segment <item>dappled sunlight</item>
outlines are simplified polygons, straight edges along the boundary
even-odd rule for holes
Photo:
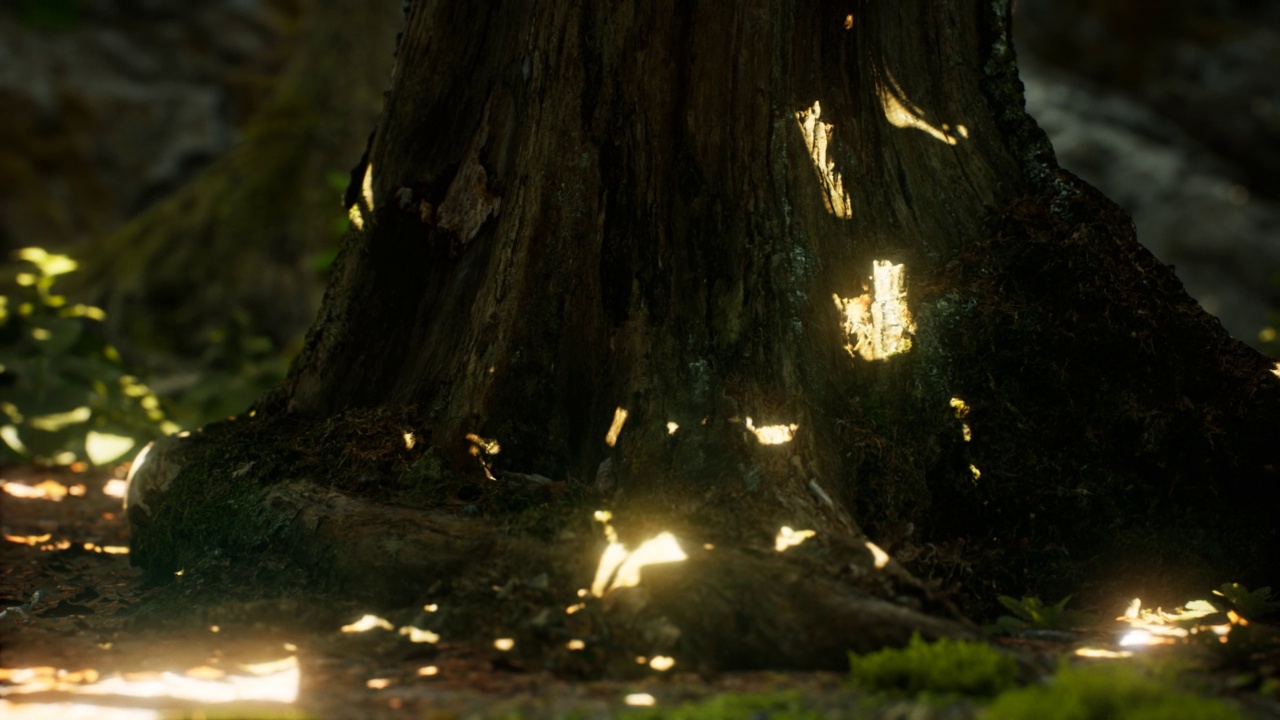
[[[845,348],[851,357],[860,357],[868,361],[883,359],[910,351],[911,338],[916,329],[907,301],[905,265],[876,259],[873,263],[872,290],[851,298],[844,298],[836,294],[831,295],[836,307],[842,316],[841,326],[846,338]]]
[[[276,661],[239,666],[235,673],[207,666],[199,666],[183,672],[134,672],[103,675],[91,668],[75,671],[45,666],[13,669],[0,669],[0,679],[7,683],[3,693],[10,696],[40,693],[65,693],[79,695],[139,698],[159,698],[213,704],[240,702],[264,702],[293,703],[297,700],[300,676],[296,656],[289,656]]]
[[[1276,362],[1271,371],[1275,375],[1280,378],[1280,362]]]
[[[752,418],[748,416],[745,420],[745,424],[748,430],[754,434],[760,444],[767,445],[773,445],[789,443],[794,439],[794,435],[800,426],[796,424],[779,424],[756,427]]]
[[[1228,643],[1228,636],[1234,627],[1248,625],[1247,621],[1229,609],[1225,615],[1227,622],[1211,624],[1200,621],[1212,616],[1221,615],[1221,611],[1210,602],[1203,600],[1192,601],[1173,611],[1164,611],[1161,607],[1153,610],[1142,608],[1140,599],[1135,598],[1117,620],[1132,627],[1120,638],[1119,645],[1128,647],[1184,643],[1195,636],[1206,637],[1203,633],[1210,633],[1221,643]]]
[[[603,525],[606,538],[609,542],[601,556],[590,591],[593,596],[600,597],[617,588],[639,585],[641,570],[645,565],[679,562],[688,558],[671,532],[663,532],[643,542],[633,551],[629,551],[618,541],[616,532],[610,523],[612,516],[608,511],[596,511],[594,518]],[[572,614],[577,611],[571,607],[565,612]],[[586,591],[579,591],[579,597],[585,596]]]
[[[484,438],[475,433],[466,433],[465,438],[471,444],[467,452],[477,459],[486,477],[490,480],[496,480],[485,457],[499,454],[502,450],[498,440]]]
[[[512,650],[514,648],[515,642],[513,638],[498,638],[493,641],[494,648],[500,651],[505,652]]]
[[[891,125],[899,128],[919,130],[948,145],[955,146],[959,139],[968,139],[969,133],[966,126],[958,124],[953,127],[947,123],[936,126],[923,119],[925,112],[910,101],[892,74],[885,70],[883,81],[878,84],[877,89],[885,117]]]
[[[627,409],[619,406],[616,409],[609,429],[605,437],[605,442],[607,446],[614,447],[617,441],[619,435],[627,419],[628,415]]]
[[[816,532],[808,529],[802,530],[794,530],[787,526],[783,526],[779,530],[775,537],[775,551],[782,552],[792,547],[799,545],[808,539],[815,536]]]
[[[341,632],[346,633],[357,633],[366,632],[375,629],[380,629],[390,631],[395,629],[393,625],[385,619],[371,614],[366,614],[355,622],[341,627]]]
[[[875,569],[882,569],[886,567],[890,561],[890,557],[887,552],[871,541],[866,541],[865,546],[871,553],[873,557],[873,561]]]
[[[674,435],[678,430],[680,426],[675,422],[669,421],[666,423],[667,435]]]
[[[819,175],[822,186],[824,203],[828,212],[841,219],[848,220],[852,219],[852,203],[850,197],[844,188],[841,176],[835,169],[835,162],[827,157],[828,147],[834,125],[820,121],[821,113],[820,102],[814,101],[813,107],[794,113],[812,161]]]
[[[633,693],[625,696],[624,699],[625,704],[629,706],[646,707],[652,706],[656,704],[656,699],[650,693]]]
[[[67,496],[83,496],[86,492],[86,486],[82,484],[66,485],[51,479],[46,479],[33,486],[11,481],[4,481],[0,487],[6,493],[17,498],[47,500],[57,502],[61,501]]]

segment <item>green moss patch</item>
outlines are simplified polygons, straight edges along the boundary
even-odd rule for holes
[[[869,690],[917,695],[921,693],[947,695],[991,696],[1013,687],[1018,671],[1014,658],[985,644],[944,638],[929,644],[915,634],[905,649],[887,649],[864,655],[850,654],[851,678],[856,685]]]
[[[1133,720],[1235,720],[1241,717],[1239,712],[1224,702],[1186,693],[1143,675],[1129,665],[1109,664],[1085,667],[1066,668],[1056,674],[1048,684],[1009,691],[997,698],[988,709],[988,720],[1103,720],[1114,718]]]

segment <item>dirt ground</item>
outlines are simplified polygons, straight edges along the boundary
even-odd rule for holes
[[[264,600],[251,594],[228,595],[199,578],[179,576],[165,585],[148,587],[128,559],[128,529],[121,506],[126,465],[98,471],[44,470],[32,467],[0,468],[0,531],[0,716],[8,718],[167,718],[171,717],[362,718],[607,718],[634,712],[630,706],[649,704],[660,710],[731,693],[789,691],[826,717],[917,719],[979,717],[980,705],[964,701],[929,703],[870,696],[851,689],[843,675],[834,673],[726,673],[705,677],[673,669],[645,674],[635,680],[577,682],[524,666],[517,652],[452,642],[429,633],[431,607],[383,619],[351,604],[305,592]],[[1276,696],[1257,692],[1268,677],[1275,679],[1280,652],[1274,647],[1255,657],[1258,672],[1200,671],[1199,687],[1232,698],[1251,717],[1280,718]],[[1052,633],[1005,642],[1028,666],[1049,670],[1083,643],[1106,646],[1107,638]],[[742,717],[779,717],[766,711]]]

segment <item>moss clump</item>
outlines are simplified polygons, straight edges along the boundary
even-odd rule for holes
[[[1132,667],[1124,665],[1102,665],[1089,667],[1066,668],[1057,673],[1047,685],[1018,689],[1003,694],[988,707],[988,720],[1107,720],[1113,718],[1132,720],[1237,720],[1242,716],[1232,707],[1221,701],[1192,695],[1142,675]]]
[[[993,696],[1014,685],[1018,670],[1013,658],[985,644],[944,638],[929,644],[915,634],[906,648],[881,650],[867,655],[850,654],[851,677],[855,684],[866,689],[911,694],[954,694],[976,696]]]
[[[806,708],[801,693],[794,691],[781,692],[728,694],[718,696],[699,702],[682,705],[676,708],[646,709],[623,715],[628,720],[726,720],[752,720],[758,718],[773,720],[821,720],[827,716],[817,710]]]

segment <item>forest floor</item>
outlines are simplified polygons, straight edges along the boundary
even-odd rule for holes
[[[984,715],[982,702],[955,698],[913,699],[872,694],[852,688],[845,673],[748,672],[701,675],[672,669],[627,680],[578,682],[525,666],[517,653],[440,639],[430,642],[371,616],[352,604],[302,591],[286,596],[229,595],[197,578],[178,577],[163,586],[148,586],[128,558],[128,525],[121,507],[126,466],[98,471],[46,470],[30,467],[0,468],[0,531],[0,716],[8,718],[169,718],[173,717],[360,718],[487,718],[730,717],[753,718],[844,717],[913,720],[978,718]],[[1204,663],[1185,664],[1176,686],[1226,700],[1248,718],[1280,718],[1280,701],[1275,690],[1280,648],[1270,639],[1242,663],[1211,669]],[[1121,628],[1108,640],[1068,632],[999,640],[1027,666],[1052,669],[1062,662],[1095,662],[1073,656],[1086,643],[1114,653]]]

